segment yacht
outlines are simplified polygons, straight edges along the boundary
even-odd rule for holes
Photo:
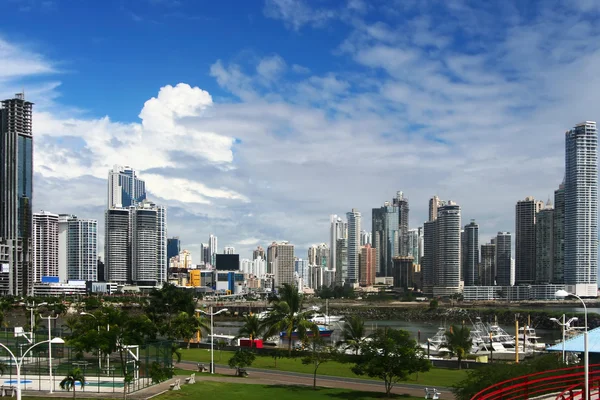
[[[439,327],[438,330],[434,336],[430,338],[424,343],[420,343],[420,345],[425,352],[428,352],[429,355],[437,355],[444,354],[450,352],[446,346],[446,335],[445,337],[446,327]]]
[[[536,333],[534,328],[529,326],[524,327],[520,327],[519,330],[519,335],[518,335],[520,343],[525,343],[525,347],[534,351],[542,351],[546,349],[546,345]]]
[[[342,321],[344,317],[342,316],[329,315],[322,313],[318,313],[313,315],[313,316],[310,320],[314,323],[322,325],[330,325],[328,324],[336,323]]]

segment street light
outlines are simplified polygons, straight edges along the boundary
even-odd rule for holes
[[[198,309],[194,310],[197,312],[200,312],[206,315],[211,317],[211,374],[214,374],[214,335],[213,328],[214,330],[213,318],[214,316],[227,311],[227,308],[222,309],[216,312],[213,312],[213,306],[210,306],[210,312],[205,312],[204,310]]]
[[[48,333],[48,340],[50,341],[49,348],[49,363],[50,389],[50,393],[53,393],[54,386],[54,382],[52,368],[52,350],[51,343],[52,345],[51,338],[51,327],[50,320],[52,319],[56,320],[58,317],[58,315],[53,317],[51,316],[45,317],[41,316],[42,319],[47,319]]]
[[[551,321],[555,322],[562,327],[562,360],[564,364],[565,362],[565,334],[570,328],[570,324],[573,322],[578,321],[578,317],[573,317],[566,322],[565,321],[565,314],[563,314],[562,319],[562,323],[556,318],[550,318],[550,322]]]
[[[21,357],[19,362],[13,352],[4,344],[0,343],[0,346],[6,350],[10,355],[16,366],[17,372],[17,400],[21,400],[21,374],[20,374],[22,363],[27,353],[31,351],[35,347],[45,343],[54,344],[63,344],[65,343],[63,339],[59,337],[55,337],[50,340],[41,341],[29,347]]]
[[[48,303],[44,302],[37,304],[33,301],[32,305],[28,304],[26,305],[26,309],[30,311],[30,315],[31,341],[34,341],[33,337],[34,335],[34,327],[35,323],[34,314],[34,310],[40,307],[42,307],[48,305]]]
[[[587,309],[587,308],[585,303],[582,298],[574,294],[568,292],[564,290],[559,290],[554,294],[558,298],[564,298],[570,296],[572,296],[580,300],[583,305],[584,309],[584,367],[584,379],[585,393],[584,400],[589,400],[589,360],[588,337]]]
[[[93,314],[82,311],[81,313],[80,311],[80,315],[85,316],[90,316],[92,317],[98,322],[98,318]],[[109,373],[110,361],[110,355],[107,355],[107,361],[106,365],[107,373]],[[99,347],[98,352],[98,356],[99,368],[101,371],[101,351]],[[108,322],[107,324],[107,332],[111,331],[110,330],[110,326]],[[97,329],[98,333],[100,333],[100,325],[98,323]]]

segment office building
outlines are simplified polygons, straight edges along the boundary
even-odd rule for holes
[[[261,246],[257,246],[257,247],[253,252],[253,260],[257,260],[255,259],[260,258],[263,260],[266,260],[265,251]]]
[[[275,246],[275,250],[273,266],[274,283],[276,288],[279,288],[286,284],[294,285],[294,263],[295,259],[294,250],[294,245],[287,242],[280,242]]]
[[[159,263],[159,256],[158,252],[159,244],[159,240],[158,236],[159,226],[158,208],[154,204],[145,200],[137,206],[139,207],[132,207],[130,212],[131,222],[131,257],[132,267],[131,280],[136,284],[142,286],[155,286],[159,281],[159,272],[162,266]],[[166,257],[166,251],[163,256]]]
[[[167,261],[168,261],[173,257],[178,256],[181,252],[181,242],[179,238],[180,237],[173,237],[167,239]]]
[[[276,249],[278,245],[278,243],[276,242],[272,242],[267,248],[267,274],[273,274],[276,254]]]
[[[299,258],[296,258],[294,262],[294,271],[302,280],[303,286],[309,287],[310,279],[310,273],[308,260]]]
[[[598,140],[596,123],[592,121],[585,121],[566,132],[565,141],[566,152],[565,163],[565,183],[564,187],[565,205],[565,229],[564,236],[565,240],[564,255],[564,280],[570,291],[579,296],[596,297],[598,289],[597,283],[598,267],[598,155],[597,150]]]
[[[372,244],[372,232],[366,231],[367,230],[362,230],[361,233],[360,244],[361,246],[365,246],[367,244]]]
[[[432,221],[425,222],[423,228],[423,255],[420,261],[422,276],[424,290],[425,290],[430,294],[432,294],[434,283],[435,285],[434,270],[435,253],[436,227],[435,220],[437,217]]]
[[[375,283],[376,273],[376,268],[377,254],[375,249],[368,243],[361,247],[360,260],[360,267],[359,282],[361,286],[371,286]]]
[[[495,262],[496,266],[496,285],[501,286],[511,286],[511,269],[512,249],[511,251],[512,241],[511,234],[508,232],[498,232],[498,233],[495,239],[496,254],[496,258]]]
[[[215,269],[222,271],[235,271],[239,270],[240,266],[240,261],[239,254],[216,254],[215,259]]]
[[[42,211],[38,213],[33,213],[33,244],[32,248],[33,262],[33,282],[36,283],[42,282],[42,277],[58,277],[59,264],[58,259],[59,246],[58,239],[58,215],[46,211]]]
[[[235,254],[235,248],[231,246],[226,246],[225,248],[224,246],[223,254]]]
[[[122,166],[116,165],[108,172],[108,195],[107,208],[127,208],[131,206],[135,206],[139,203],[146,199],[146,195],[145,182],[137,177],[135,170],[128,166]]]
[[[361,214],[357,209],[352,209],[352,211],[347,213],[348,229],[348,265],[347,280],[344,281],[344,284],[354,285],[359,283],[359,272],[360,268],[359,264],[360,250]]]
[[[409,229],[409,205],[408,198],[404,197],[403,193],[402,191],[398,191],[396,196],[393,200],[393,206],[396,207],[398,214],[398,255],[403,256],[408,256],[410,251],[409,250],[409,237],[408,233]]]
[[[488,244],[481,244],[481,259],[479,271],[480,273],[479,277],[479,281],[481,286],[495,286],[496,268],[495,264],[496,260],[496,246],[492,243]]]
[[[536,267],[536,238],[535,236],[536,230],[535,226],[537,213],[543,208],[543,202],[535,200],[534,198],[529,196],[522,200],[517,202],[515,210],[515,267],[516,279],[515,284],[534,284],[536,275],[535,269]]]
[[[340,239],[347,239],[348,235],[348,225],[341,218],[336,215],[330,215],[330,268],[334,271],[337,267],[338,263],[336,258],[338,253],[337,244]]]
[[[393,267],[392,258],[398,255],[399,233],[399,229],[398,225],[399,217],[398,208],[389,202],[385,202],[382,207],[372,209],[372,233],[373,245],[376,249],[377,255],[377,270],[378,276],[392,276],[392,269]]]
[[[559,187],[554,193],[554,222],[553,233],[554,239],[553,250],[554,254],[553,267],[553,275],[552,282],[558,284],[564,283],[564,254],[565,238],[564,234],[565,222],[565,206],[564,183],[560,183]]]
[[[479,258],[479,226],[472,220],[469,224],[464,227],[464,234],[463,236],[464,240],[462,244],[463,250],[462,260],[463,266],[463,277],[465,286],[475,286],[480,285]]]
[[[554,273],[554,236],[553,232],[554,226],[554,210],[549,200],[548,201],[545,208],[539,211],[536,217],[536,266],[535,270],[536,274],[535,281],[536,284],[546,284],[553,283]]]
[[[216,264],[216,255],[218,251],[218,243],[217,236],[211,234],[209,237],[209,244],[208,242],[210,257],[209,264],[213,266]]]
[[[33,146],[32,115],[33,103],[25,100],[23,93],[17,93],[14,98],[5,100],[0,103],[0,244],[8,246],[10,254],[8,271],[2,279],[8,284],[4,288],[9,294],[23,296],[33,294],[32,228],[33,171]]]
[[[104,280],[104,264],[97,258],[97,244],[98,240],[97,233],[98,224],[96,219],[81,219],[74,215],[64,214],[58,215],[58,261],[59,271],[58,276],[62,282],[73,280],[96,281],[101,279],[98,273],[98,263],[102,264],[102,280]]]

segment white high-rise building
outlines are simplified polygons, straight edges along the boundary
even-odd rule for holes
[[[231,246],[226,246],[225,248],[224,246],[223,254],[235,254],[235,248]]]
[[[339,239],[347,239],[348,224],[336,215],[330,215],[330,255],[329,264],[331,270],[335,270],[337,265],[336,256],[337,251],[336,247]]]
[[[598,140],[596,122],[590,121],[585,121],[566,132],[565,182],[564,189],[565,196],[564,215],[564,279],[569,291],[579,296],[596,297],[598,289],[597,283],[598,265],[598,154],[597,150]]]
[[[360,268],[359,263],[361,246],[360,245],[361,219],[361,213],[356,209],[352,209],[352,211],[347,213],[348,229],[348,270],[347,277],[348,281],[344,283],[353,285],[358,283],[359,274]]]
[[[360,245],[363,246],[367,245],[368,244],[372,244],[372,232],[366,231],[367,230],[362,230],[360,235],[361,235],[360,241]]]
[[[121,166],[115,165],[108,175],[108,197],[107,208],[109,209],[114,207],[119,208],[125,208],[136,205],[146,198],[145,182],[137,177],[135,170],[128,166]]]
[[[209,248],[209,252],[210,258],[208,262],[213,266],[217,265],[216,264],[216,257],[218,246],[217,248],[218,244],[217,236],[211,234],[210,236],[209,234],[209,240],[208,244]]]
[[[97,220],[93,219],[79,219],[76,215],[60,214],[58,224],[59,258],[59,276],[61,281],[76,280],[97,281]]]
[[[451,201],[437,208],[438,213],[435,222],[436,228],[435,239],[434,278],[435,283],[433,290],[434,295],[446,296],[460,291],[461,259],[461,217],[460,206]]]
[[[33,275],[32,279],[34,283],[38,283],[42,281],[42,277],[58,277],[58,215],[44,211],[37,213],[33,213],[32,236]]]
[[[414,264],[421,264],[421,258],[423,254],[423,228],[419,227],[419,228],[410,229],[408,232],[408,238],[409,256],[412,256],[414,260]]]
[[[302,278],[303,285],[308,287],[308,286],[310,282],[310,276],[309,265],[308,260],[300,259],[302,258],[297,258],[294,262],[294,268],[295,272]]]

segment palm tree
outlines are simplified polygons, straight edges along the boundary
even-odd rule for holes
[[[346,320],[343,327],[342,336],[342,340],[337,343],[338,347],[339,346],[344,344],[346,349],[352,349],[355,354],[357,355],[366,333],[365,327],[363,319],[356,315],[353,315]]]
[[[201,332],[211,330],[208,321],[204,318],[199,316],[191,315],[184,311],[182,311],[172,320],[170,328],[165,332],[169,338],[176,338],[181,339],[187,342],[187,348],[190,348],[191,339],[198,333],[201,338]]]
[[[279,331],[284,331],[288,339],[288,355],[291,356],[292,344],[292,333],[296,331],[298,335],[298,340],[304,340],[307,336],[309,331],[318,336],[318,328],[316,324],[310,321],[313,311],[303,311],[303,296],[300,294],[295,286],[288,284],[284,284],[280,291],[278,299],[275,300],[273,309],[268,315],[263,324],[265,328],[265,337],[269,337],[275,334]]]
[[[451,325],[450,331],[445,332],[446,339],[446,343],[447,347],[452,354],[457,356],[458,362],[458,369],[461,369],[461,362],[464,357],[468,354],[472,346],[472,339],[470,336],[470,329],[464,326],[459,327],[455,325]]]
[[[237,337],[249,337],[250,341],[250,347],[253,347],[253,340],[259,337],[262,332],[263,332],[264,328],[261,323],[261,321],[256,314],[253,314],[244,316],[243,324],[239,329]]]
[[[65,378],[60,382],[61,389],[69,391],[73,388],[73,398],[75,398],[76,394],[75,386],[76,388],[76,382],[80,383],[82,387],[85,385],[85,378],[82,372],[79,368],[72,368],[69,372]]]

